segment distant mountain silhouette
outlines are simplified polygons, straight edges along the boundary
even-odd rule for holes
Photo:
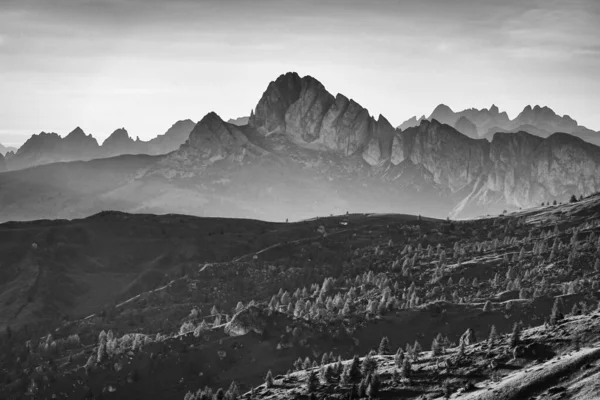
[[[570,134],[556,133],[544,138],[525,132],[497,133],[489,140],[472,138],[437,120],[421,120],[417,126],[395,130],[384,116],[374,117],[361,105],[341,94],[333,95],[314,77],[286,73],[269,84],[245,125],[240,126],[225,122],[214,112],[208,113],[192,130],[187,141],[170,154],[152,157],[131,155],[86,162],[60,163],[0,174],[0,219],[74,218],[109,209],[132,212],[164,213],[253,218],[270,220],[301,219],[332,213],[357,212],[398,212],[439,216],[472,216],[531,206],[554,200],[566,200],[573,194],[589,194],[600,190],[600,149]],[[449,107],[439,106],[432,114],[462,129],[491,125],[509,118],[494,106],[487,110],[466,110],[458,117]],[[101,148],[113,142],[124,148],[137,145],[123,130],[119,130]],[[61,143],[55,134],[42,134],[42,143]],[[538,123],[538,118],[526,112],[518,122]],[[83,142],[85,136],[78,132],[72,136]],[[540,116],[549,113],[540,109]]]
[[[249,116],[243,116],[245,117],[240,117],[233,119],[233,118],[228,120],[227,123],[234,124],[232,125],[242,126],[247,124],[250,118]]]
[[[57,134],[43,132],[29,138],[15,153],[6,157],[6,168],[12,170],[63,161],[90,160],[96,158],[103,158],[126,154],[165,154],[176,149],[185,142],[195,124],[192,120],[183,120],[175,123],[166,133],[146,142],[138,139],[133,140],[124,128],[117,129],[100,145],[92,135],[87,135],[79,126],[63,138]]]
[[[0,143],[0,155],[5,155],[9,152],[16,152],[17,150],[17,148],[9,146],[5,146]]]
[[[473,138],[484,138],[491,140],[496,132],[514,132],[524,131],[542,137],[548,137],[554,133],[559,132],[572,134],[596,145],[600,145],[600,133],[581,126],[568,115],[560,116],[548,107],[533,106],[527,105],[515,119],[510,120],[506,112],[500,112],[497,106],[493,105],[488,109],[477,109],[473,108],[455,112],[444,104],[439,104],[427,119],[430,120],[435,119],[443,123],[454,126],[462,133]],[[423,117],[418,120],[413,116],[398,127],[404,130],[417,125]]]

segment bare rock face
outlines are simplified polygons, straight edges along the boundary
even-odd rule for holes
[[[450,126],[441,124],[435,120],[430,122],[425,120],[416,128],[410,128],[398,134],[394,148],[397,153],[392,154],[392,161],[396,162],[408,159],[413,163],[422,165],[433,174],[436,183],[445,185],[453,191],[459,190],[466,186],[475,182],[479,176],[486,172],[486,167],[489,160],[489,143],[484,140],[477,140],[471,139],[461,134]]]
[[[262,334],[266,324],[266,318],[265,311],[255,306],[251,306],[244,309],[239,312],[232,317],[231,321],[226,324],[224,329],[225,333],[231,336],[242,336],[252,332],[259,334]]]
[[[274,133],[281,133],[285,132],[286,124],[285,120],[286,112],[291,105],[299,99],[302,84],[302,80],[297,73],[291,72],[281,76],[275,81],[270,83],[256,107],[256,112],[249,118],[249,124],[254,127],[261,133],[267,136]]]
[[[555,198],[563,198],[570,189],[579,193],[590,193],[599,189],[597,165],[600,155],[570,137],[553,136],[546,139],[524,133],[497,134],[492,141],[477,138],[493,126],[507,125],[512,121],[493,104],[489,109],[469,109],[457,112],[442,104],[436,107],[429,120],[421,119],[418,126],[408,127],[419,120],[414,118],[405,130],[397,130],[381,115],[376,121],[365,108],[341,94],[333,97],[320,82],[309,76],[301,78],[296,73],[287,73],[271,83],[263,95],[250,119],[250,125],[265,137],[276,132],[300,146],[317,145],[320,149],[348,157],[358,156],[373,168],[374,175],[382,173],[394,177],[390,183],[412,182],[419,187],[418,177],[428,177],[427,187],[442,188],[460,198],[455,210],[459,214],[469,209],[484,210],[492,203],[500,206],[525,207]],[[576,122],[567,117],[559,117],[549,108],[529,107],[515,120],[540,126],[547,122],[552,126],[562,126],[572,129]]]
[[[237,126],[226,123],[215,113],[211,112],[204,117],[195,127],[190,134],[189,138],[185,145],[181,149],[194,151],[195,155],[212,162],[230,157],[236,158],[239,160],[249,151],[259,151],[239,129]]]
[[[499,133],[495,135],[491,145],[490,154],[492,166],[488,175],[487,188],[489,190],[501,193],[509,202],[520,207],[524,205],[525,199],[529,197],[532,190],[536,190],[535,186],[537,183],[532,180],[530,164],[536,148],[542,143],[543,139],[523,132],[515,134]]]
[[[291,136],[295,142],[299,142],[310,143],[319,138],[322,122],[326,113],[334,102],[334,98],[325,88],[320,82],[309,76],[307,76],[301,79],[301,89],[298,100],[291,105],[287,110],[285,114],[286,133]]]
[[[525,132],[497,133],[490,146],[490,163],[481,186],[476,189],[456,211],[465,215],[474,215],[476,210],[497,202],[514,207],[528,207],[553,200],[565,200],[572,194],[588,194],[596,192],[600,187],[600,148],[589,144],[580,139],[568,134],[556,133],[545,139]]]
[[[266,136],[276,133],[285,134],[293,143],[302,144],[316,143],[336,153],[347,156],[361,154],[369,164],[374,165],[390,159],[395,130],[384,117],[380,116],[378,121],[371,117],[368,111],[357,103],[340,94],[334,98],[319,81],[309,76],[301,78],[294,72],[280,76],[276,81],[271,82],[256,107],[256,112],[250,117],[250,125],[260,133]]]
[[[320,140],[328,149],[346,156],[349,156],[363,149],[370,137],[371,127],[372,120],[367,110],[354,101],[340,94],[335,97],[335,101],[324,116],[320,133]]]

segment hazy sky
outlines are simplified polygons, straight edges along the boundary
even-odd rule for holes
[[[527,104],[548,105],[560,114],[569,114],[581,124],[600,131],[600,0],[417,0],[335,0],[213,0],[0,0],[0,144],[20,144],[32,134],[50,130],[64,135],[78,125],[101,140],[117,128],[125,127],[133,137],[148,139],[163,132],[178,119],[198,119],[213,110],[225,119],[249,114],[270,81],[289,70],[318,78],[333,94],[341,92],[368,108],[373,115],[384,114],[395,126],[414,114],[429,114],[437,104],[444,103],[455,109],[496,105],[513,117]]]

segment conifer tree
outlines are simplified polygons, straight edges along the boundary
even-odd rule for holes
[[[461,359],[465,356],[466,350],[465,342],[462,338],[460,341],[459,349],[456,357],[459,361]]]
[[[433,338],[431,346],[432,356],[438,356],[442,354],[442,349],[441,345],[436,338]]]
[[[562,299],[559,297],[557,297],[554,302],[550,318],[550,323],[553,327],[555,325],[564,317],[561,309],[562,307]]]
[[[377,367],[377,361],[373,358],[371,354],[369,352],[363,359],[361,370],[363,376],[366,376],[371,373],[375,371]]]
[[[274,383],[273,375],[272,374],[271,370],[269,370],[266,376],[265,380],[265,384],[266,388],[270,388],[273,387]]]
[[[319,381],[315,370],[313,370],[309,372],[306,384],[306,388],[308,392],[308,393],[312,393],[316,391],[318,387]]]
[[[355,355],[351,363],[347,364],[342,375],[342,382],[346,384],[355,383],[359,383],[362,377],[360,366],[360,361],[357,355]]]
[[[372,399],[378,396],[381,383],[380,384],[380,379],[378,374],[372,374],[371,379],[366,391],[366,395],[371,399]]]
[[[403,378],[410,378],[411,374],[412,367],[411,363],[409,359],[405,357],[403,362],[401,370],[401,374]]]
[[[399,347],[394,357],[394,360],[397,367],[400,368],[402,367],[405,356],[404,357],[404,352],[402,349],[402,347]]]
[[[379,346],[378,353],[381,355],[386,355],[390,354],[391,350],[390,349],[389,341],[387,337],[383,337],[381,341]]]
[[[496,325],[492,325],[490,331],[489,337],[488,340],[488,344],[489,348],[492,348],[495,344],[495,342],[497,338],[497,332],[495,326]]]
[[[514,323],[513,330],[510,339],[510,347],[513,348],[517,346],[520,342],[520,327],[518,323]]]

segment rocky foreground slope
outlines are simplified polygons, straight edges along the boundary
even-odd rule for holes
[[[112,288],[119,277],[124,287],[85,309],[44,328],[39,324],[13,326],[0,340],[4,357],[0,362],[0,395],[4,398],[212,398],[212,394],[234,399],[244,392],[252,398],[326,398],[371,397],[507,399],[530,398],[595,398],[597,388],[587,385],[598,376],[599,288],[600,197],[594,196],[570,204],[539,207],[511,214],[468,221],[445,221],[405,215],[346,215],[278,225],[258,221],[202,220],[181,216],[158,217],[105,213],[83,221],[45,221],[4,224],[2,228],[17,233],[28,248],[22,259],[15,250],[2,267],[12,285],[14,299],[30,294],[25,310],[43,309],[40,300],[51,283],[71,277]],[[115,235],[131,238],[130,250],[117,250],[112,271],[88,249],[109,246]],[[165,251],[163,257],[135,250],[143,245]],[[47,265],[30,263],[38,251],[46,259],[59,261]],[[86,293],[70,292],[74,306],[87,299]],[[38,280],[29,273],[34,266],[42,272]],[[130,272],[130,286],[119,272]],[[42,241],[51,231],[54,240]],[[151,280],[165,272],[164,280]],[[36,247],[27,243],[35,237]],[[36,288],[27,292],[28,283]]]

